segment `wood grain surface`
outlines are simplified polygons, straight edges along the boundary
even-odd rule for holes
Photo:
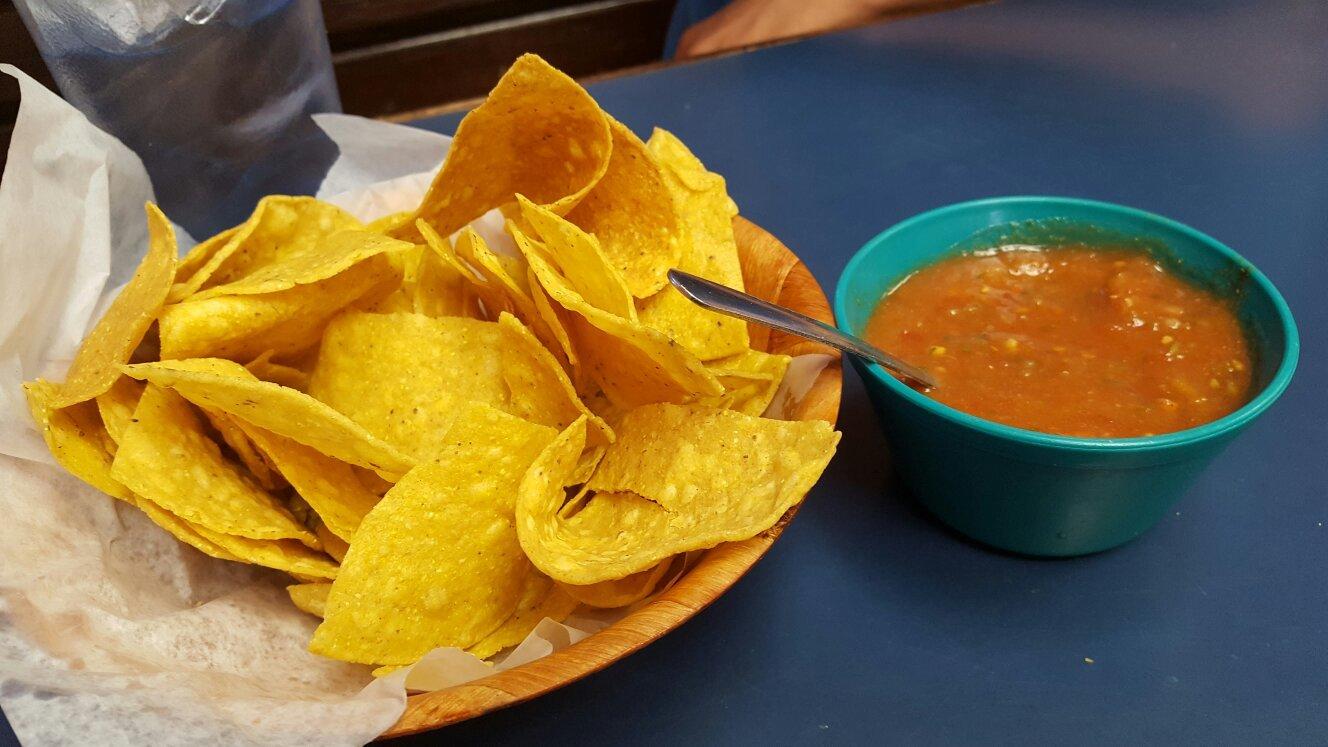
[[[668,590],[607,628],[574,645],[525,665],[444,690],[410,696],[403,716],[382,738],[400,736],[442,727],[539,696],[605,668],[681,625],[724,593],[763,556],[799,508],[795,505],[775,526],[751,539],[715,547]],[[782,243],[761,228],[739,217],[735,219],[735,231],[748,292],[833,324],[827,297],[807,268]],[[836,355],[790,415],[791,419],[837,421],[842,381],[841,359]],[[822,345],[752,327],[753,338],[769,351],[795,355],[818,352],[835,353]]]

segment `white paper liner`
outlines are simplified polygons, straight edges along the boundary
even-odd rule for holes
[[[153,193],[140,160],[119,141],[95,128],[80,113],[12,66],[0,67],[19,81],[23,99],[0,192],[0,451],[0,599],[0,705],[25,745],[219,743],[291,746],[363,744],[393,724],[405,707],[405,685],[425,691],[460,684],[532,661],[583,639],[633,610],[580,610],[562,624],[546,619],[519,645],[487,664],[458,649],[436,649],[415,665],[374,681],[367,668],[311,655],[305,648],[317,621],[292,607],[283,587],[292,581],[282,573],[211,559],[175,541],[136,510],[110,499],[55,467],[25,408],[20,382],[40,376],[59,380],[101,307],[129,276],[147,245],[142,205]],[[451,138],[412,128],[343,115],[320,115],[314,118],[341,150],[317,194],[367,221],[416,206],[445,154]],[[795,358],[771,411],[804,394],[829,357]],[[516,252],[495,210],[473,224],[497,252]],[[661,589],[674,582],[686,566],[681,562]]]

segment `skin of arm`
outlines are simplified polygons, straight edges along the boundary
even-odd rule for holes
[[[680,38],[677,50],[677,58],[697,57],[776,40],[836,30],[869,22],[889,13],[923,7],[929,4],[929,0],[735,0],[714,15],[690,27]]]

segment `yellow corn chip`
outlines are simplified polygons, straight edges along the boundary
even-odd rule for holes
[[[390,234],[395,230],[403,226],[408,225],[414,221],[414,215],[412,211],[403,211],[394,213],[376,219],[365,226],[365,230],[386,234]]]
[[[754,416],[761,416],[770,404],[780,385],[792,360],[789,356],[748,350],[742,353],[713,361],[707,364],[707,368],[717,376],[726,389],[726,393],[718,398],[701,399],[698,403],[733,410]]]
[[[223,231],[197,244],[177,263],[174,284],[182,287],[185,282],[202,267],[244,227],[244,224]]]
[[[570,221],[597,237],[605,254],[621,274],[632,294],[638,298],[647,298],[667,285],[666,271],[677,264],[684,248],[680,214],[666,185],[660,168],[642,141],[625,126],[609,117],[612,136],[612,153],[608,168],[603,177],[567,216]]]
[[[84,402],[57,410],[51,405],[59,395],[59,387],[49,382],[38,380],[24,385],[29,410],[54,458],[69,472],[86,483],[118,499],[134,503],[132,492],[113,476],[111,468],[112,460],[104,442],[109,438],[99,418],[96,405],[92,402]]]
[[[239,561],[240,559],[222,547],[203,536],[194,525],[161,508],[149,500],[138,498],[133,503],[146,514],[152,522],[166,531],[178,540],[212,557],[224,560]]]
[[[637,602],[649,596],[669,569],[672,563],[672,558],[662,561],[652,568],[618,579],[610,580],[584,586],[558,583],[561,589],[577,601],[592,607],[603,608],[614,608],[626,606]]]
[[[504,334],[497,323],[454,317],[430,317],[414,314],[380,314],[346,313],[327,327],[311,379],[309,394],[347,416],[379,438],[420,459],[427,459],[436,449],[439,437],[448,429],[462,402],[477,401],[505,409],[507,400],[501,368]]]
[[[672,134],[657,128],[646,146],[662,166],[666,184],[681,212],[684,231],[688,238],[678,266],[683,270],[741,291],[744,287],[733,227],[737,209],[727,194],[723,177],[706,170],[699,160]],[[739,354],[749,346],[746,323],[742,320],[705,310],[688,300],[674,288],[667,286],[658,293],[640,302],[640,318],[644,324],[660,330],[704,361]]]
[[[173,389],[196,405],[226,412],[251,424],[302,443],[339,460],[377,471],[395,475],[404,474],[414,464],[413,460],[376,438],[345,416],[306,394],[268,382],[257,381],[239,364],[219,359],[194,359],[186,361],[166,361],[125,366],[124,370],[127,375]]]
[[[218,296],[270,294],[328,279],[367,259],[382,254],[408,252],[414,246],[406,242],[362,230],[343,230],[323,237],[316,243],[300,242],[277,257],[271,263],[254,266],[249,273],[229,283],[211,286],[192,295],[189,299],[196,300]]]
[[[335,579],[338,574],[338,565],[324,554],[294,540],[269,540],[253,539],[214,531],[200,525],[194,525],[199,534],[229,552],[241,561],[305,577],[321,579]]]
[[[522,195],[517,196],[524,220],[541,240],[543,251],[576,291],[589,303],[602,310],[621,317],[636,320],[636,310],[633,299],[620,271],[609,262],[596,238],[554,213],[533,203]]]
[[[344,540],[332,533],[326,526],[319,522],[315,528],[315,532],[323,546],[324,551],[335,559],[339,563],[343,561],[346,553],[349,548],[349,544]]]
[[[546,347],[554,352],[557,357],[561,353],[560,362],[565,362],[569,368],[575,370],[578,360],[564,319],[536,278],[533,271],[527,266],[527,282],[536,313],[542,323],[549,331],[553,344],[546,343]]]
[[[119,366],[127,363],[161,309],[174,276],[177,249],[174,231],[168,220],[154,204],[148,202],[146,209],[149,234],[149,248],[134,275],[82,343],[66,375],[66,379],[49,405],[55,410],[91,399],[107,391],[119,376]]]
[[[601,386],[610,399],[624,407],[663,401],[684,402],[699,396],[717,396],[723,392],[723,386],[696,358],[657,331],[599,309],[588,303],[538,253],[527,246],[527,237],[519,231],[514,234],[540,284],[554,301],[569,311],[573,332],[573,342],[582,365],[588,369],[587,375]]]
[[[583,415],[588,416],[590,427],[594,429],[593,443],[612,443],[613,431],[603,420],[589,411],[577,395],[569,378],[553,356],[520,321],[505,312],[498,321],[503,331],[504,343],[501,348],[501,376],[508,389],[509,400],[505,410],[526,420],[561,430]]]
[[[216,431],[258,484],[266,490],[272,491],[286,486],[281,477],[269,464],[267,460],[242,428],[241,421],[225,412],[209,408],[201,408],[205,416]]]
[[[492,90],[485,102],[468,114],[459,125],[444,162],[415,215],[446,237],[491,209],[512,201],[518,192],[564,215],[599,181],[609,167],[612,144],[607,117],[580,85],[535,55],[527,54],[517,60]]]
[[[832,455],[839,436],[824,421],[794,422],[766,420],[708,408],[653,405],[629,412],[590,483],[629,484],[659,496],[660,503],[630,492],[597,492],[575,514],[559,515],[565,500],[564,487],[574,471],[585,443],[584,420],[574,424],[544,451],[523,480],[518,494],[517,525],[522,548],[535,566],[560,582],[586,586],[646,570],[672,555],[752,537],[771,526],[812,487]]]
[[[274,362],[271,359],[275,351],[268,350],[246,364],[245,368],[257,378],[301,391],[306,391],[308,387],[308,373],[296,367]]]
[[[282,357],[292,357],[315,347],[326,324],[344,308],[358,302],[369,303],[388,294],[400,284],[400,277],[384,255],[369,258],[330,278],[272,293],[251,295],[227,295],[188,299],[165,308],[160,316],[161,356],[166,359],[213,357],[249,360],[269,350]]]
[[[120,376],[106,392],[97,396],[95,402],[103,424],[111,439],[118,444],[122,437],[123,432],[131,422],[134,411],[144,388],[144,384],[128,377]]]
[[[548,618],[558,622],[565,620],[578,605],[577,601],[561,589],[547,576],[531,568],[525,579],[516,611],[495,630],[469,648],[468,652],[481,659],[487,659],[504,649],[521,643],[543,619]]]
[[[274,464],[276,468],[318,516],[323,526],[347,543],[352,539],[361,521],[379,500],[379,496],[369,491],[363,486],[350,465],[327,456],[312,448],[241,421],[242,430]]]
[[[188,265],[202,264],[170,290],[170,302],[178,302],[204,289],[238,281],[264,266],[278,263],[293,254],[304,254],[338,231],[363,227],[354,217],[337,207],[310,197],[275,196],[264,197],[246,222],[222,234],[229,236],[223,243],[196,250],[184,261]]]
[[[294,606],[298,609],[312,615],[323,617],[327,598],[332,584],[323,582],[305,583],[287,586],[286,588]]]
[[[480,310],[472,282],[459,269],[444,262],[435,252],[424,246],[419,246],[420,255],[410,288],[411,309],[400,309],[430,316],[456,316],[480,318]]]
[[[618,421],[618,440],[610,446],[587,486],[593,491],[637,493],[671,511],[686,511],[692,503],[726,506],[729,510],[754,515],[773,507],[783,506],[779,514],[802,496],[790,494],[789,489],[805,482],[808,489],[832,456],[839,436],[824,421],[782,421],[766,419],[702,406],[678,406],[665,404],[635,408]]]
[[[296,539],[317,545],[317,538],[300,524],[271,496],[222,456],[216,444],[208,438],[199,419],[182,397],[167,389],[150,385],[145,391],[134,414],[134,421],[124,432],[111,468],[111,476],[142,498],[195,525],[204,536],[233,552],[226,544],[215,539],[202,530],[232,534],[255,539]]]
[[[529,566],[517,542],[512,513],[516,486],[533,460],[554,436],[554,431],[474,403],[466,408],[445,435],[435,462],[418,466],[397,483],[363,521],[327,600],[326,618],[316,631],[309,650],[326,656],[361,663],[407,665],[437,646],[469,647],[497,628],[515,610]]]

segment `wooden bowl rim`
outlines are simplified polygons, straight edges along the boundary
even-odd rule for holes
[[[650,603],[630,613],[608,627],[575,644],[527,664],[446,689],[410,695],[401,718],[378,738],[385,739],[433,730],[538,697],[604,669],[685,623],[727,591],[765,554],[801,506],[801,502],[791,508],[773,527],[750,539],[713,548],[677,582]],[[833,316],[824,290],[801,260],[774,236],[739,216],[734,224],[745,269],[755,244],[768,244],[768,251],[777,252],[775,301],[832,324]],[[801,412],[799,419],[821,418],[835,423],[842,391],[842,364],[837,352],[816,344],[772,333],[765,348],[794,355],[812,352],[827,352],[834,355],[812,387],[820,392],[817,412]]]

